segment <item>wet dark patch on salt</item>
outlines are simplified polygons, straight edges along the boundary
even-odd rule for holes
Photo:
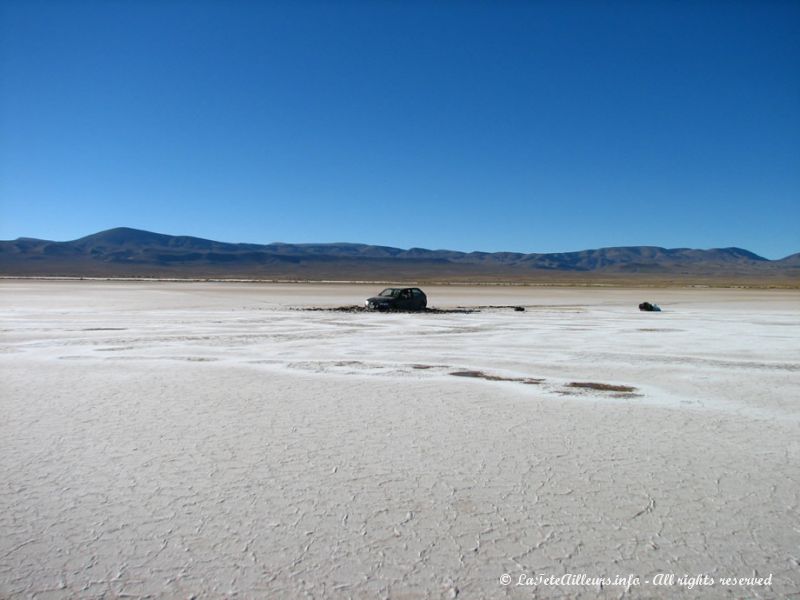
[[[458,307],[445,309],[441,308],[427,308],[419,311],[401,310],[397,310],[393,309],[384,311],[377,311],[368,309],[364,306],[356,305],[347,305],[349,306],[331,307],[295,307],[290,310],[313,312],[334,312],[357,313],[378,312],[412,314],[468,314],[477,313],[487,310],[511,310],[517,312],[526,312],[526,307],[517,305],[485,305],[470,307]]]
[[[427,308],[423,310],[416,311],[400,310],[392,310],[380,311],[370,310],[363,306],[354,305],[350,306],[330,307],[295,307],[290,310],[309,312],[333,312],[356,313],[378,313],[382,312],[387,313],[420,314],[469,314],[481,311],[476,308],[460,308],[449,309]]]
[[[466,377],[483,379],[489,381],[497,381],[516,382],[531,385],[539,385],[544,379],[507,377],[487,374],[481,371],[469,370],[463,371],[455,371],[450,373],[450,375],[460,377]]]
[[[570,388],[592,389],[590,390],[601,391],[616,392],[628,394],[636,391],[635,387],[592,382],[572,382],[566,385]]]

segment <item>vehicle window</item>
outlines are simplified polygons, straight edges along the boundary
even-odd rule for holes
[[[393,297],[397,295],[398,292],[399,291],[393,288],[387,288],[382,291],[379,295],[379,296],[386,297]]]
[[[412,292],[415,298],[416,297],[421,297],[422,293],[421,291],[417,289],[413,289]]]

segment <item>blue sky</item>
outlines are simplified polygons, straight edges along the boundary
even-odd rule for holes
[[[25,236],[67,240],[119,225],[235,242],[354,242],[464,250],[545,252],[628,245],[705,248],[739,246],[775,259],[800,249],[800,2],[662,2],[400,2],[70,1],[6,0],[0,4],[0,240]]]

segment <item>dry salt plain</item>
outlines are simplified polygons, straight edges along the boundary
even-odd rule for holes
[[[528,287],[429,287],[430,304],[439,307],[524,305],[526,312],[490,307],[474,313],[376,314],[295,310],[300,307],[353,305],[378,290],[373,286],[7,280],[0,283],[0,598],[800,598],[800,295],[797,291],[564,289]],[[640,313],[635,306],[644,299],[659,302],[664,313]],[[572,383],[606,384],[622,388],[575,387]],[[552,581],[566,573],[588,579]],[[691,586],[699,575],[715,583]]]

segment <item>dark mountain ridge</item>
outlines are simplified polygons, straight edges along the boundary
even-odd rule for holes
[[[196,277],[324,279],[393,279],[440,280],[468,279],[495,281],[538,280],[548,276],[585,275],[589,276],[656,275],[679,277],[758,277],[800,279],[800,253],[772,261],[741,248],[726,248],[703,250],[684,248],[670,249],[652,246],[614,247],[560,253],[464,252],[418,248],[405,249],[356,243],[260,244],[230,243],[189,236],[175,236],[121,227],[99,232],[76,240],[61,242],[28,238],[0,242],[0,274],[5,276]]]

